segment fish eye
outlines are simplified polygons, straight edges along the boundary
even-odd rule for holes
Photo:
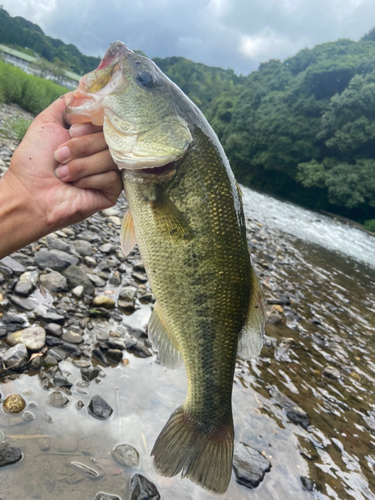
[[[154,80],[152,75],[149,71],[145,70],[144,70],[137,74],[136,79],[141,85],[149,89],[153,88],[154,84]]]

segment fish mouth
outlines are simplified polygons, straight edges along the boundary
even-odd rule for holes
[[[141,168],[133,169],[123,169],[124,174],[128,176],[135,177],[139,177],[150,180],[154,180],[158,179],[158,181],[171,180],[175,175],[177,171],[177,168],[182,161],[173,161],[164,165],[156,167]]]

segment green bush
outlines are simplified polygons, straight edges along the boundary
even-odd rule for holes
[[[365,221],[364,225],[366,229],[370,231],[375,233],[375,219],[373,219]]]
[[[12,139],[16,139],[19,141],[21,141],[26,133],[32,121],[29,119],[17,116],[17,117],[10,119],[7,123],[5,128],[0,128],[0,134],[1,134]]]
[[[19,68],[15,67],[0,60],[0,102],[13,103],[17,104],[24,109],[34,114],[39,113],[60,96],[67,92],[67,89],[56,84],[50,81],[27,74]]]

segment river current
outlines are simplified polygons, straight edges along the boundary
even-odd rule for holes
[[[257,488],[250,490],[236,483],[234,473],[228,491],[222,498],[229,500],[375,499],[375,238],[350,226],[288,203],[242,188],[252,261],[264,289],[269,317],[266,328],[266,341],[259,359],[249,362],[238,359],[233,395],[236,441],[251,445],[271,461],[271,469]],[[92,500],[99,491],[117,495],[123,500],[130,498],[129,481],[132,473],[139,472],[154,483],[165,500],[179,499],[212,500],[217,497],[181,478],[162,478],[154,471],[150,452],[158,434],[174,409],[183,402],[186,392],[185,368],[170,372],[159,365],[154,357],[141,360],[128,353],[128,366],[103,367],[104,377],[89,384],[82,384],[79,369],[68,360],[60,363],[61,370],[74,382],[71,392],[72,403],[62,410],[48,405],[48,392],[42,389],[38,376],[22,375],[6,381],[1,388],[4,395],[16,392],[24,396],[35,419],[27,423],[20,417],[1,415],[0,429],[8,441],[22,449],[25,458],[18,463],[0,470],[0,496],[5,500],[26,499]],[[140,469],[128,471],[111,457],[111,450],[118,443],[129,443],[139,451],[141,458]],[[128,327],[145,328],[150,314],[149,305],[142,305],[134,314],[124,317],[121,324],[96,323],[96,330],[115,328],[121,333]],[[78,409],[76,403],[80,399],[86,406],[94,394],[101,394],[114,410],[112,417],[104,422],[91,418],[86,409]],[[307,415],[308,425],[301,426],[290,418],[281,393]],[[99,477],[89,477],[72,466],[74,461],[98,471]],[[114,299],[119,290],[113,286]]]

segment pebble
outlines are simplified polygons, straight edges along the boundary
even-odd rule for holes
[[[40,282],[43,287],[49,291],[55,293],[63,292],[68,291],[68,287],[67,280],[63,275],[56,271],[52,271],[47,274],[42,274],[40,277]]]
[[[45,330],[47,335],[51,335],[55,337],[61,337],[63,332],[62,326],[56,323],[49,323],[45,326]]]
[[[4,266],[8,268],[14,272],[14,274],[20,275],[26,271],[26,268],[15,259],[10,256],[6,256],[6,257],[0,260],[0,265]]]
[[[121,350],[115,349],[108,349],[108,351],[106,353],[107,358],[114,362],[119,363],[123,360],[122,359],[123,354]]]
[[[105,281],[101,278],[98,276],[94,274],[88,274],[88,277],[91,282],[96,286],[94,287],[103,287],[106,285],[106,281]]]
[[[103,492],[98,492],[94,498],[93,500],[122,500],[119,496]]]
[[[256,488],[263,479],[266,473],[270,471],[271,467],[270,461],[259,451],[244,443],[239,443],[235,445],[233,460],[233,466],[236,477],[236,481],[240,484],[245,486],[250,489]]]
[[[66,341],[64,342],[69,342],[75,344],[80,344],[82,343],[84,339],[82,335],[78,333],[71,331],[67,331],[69,332],[65,332],[62,336],[62,340]]]
[[[84,259],[84,263],[89,266],[91,267],[95,267],[97,263],[95,259],[93,257],[87,256]]]
[[[28,355],[26,347],[20,343],[7,350],[4,355],[3,360],[5,364],[8,368],[22,368],[24,364],[28,359]]]
[[[72,293],[75,297],[80,298],[83,296],[84,292],[84,287],[81,285],[77,285],[72,291]]]
[[[310,424],[308,416],[306,412],[297,405],[289,398],[285,395],[280,392],[276,387],[272,387],[269,392],[274,399],[276,403],[280,406],[285,409],[285,412],[290,421],[296,424],[301,426],[306,429],[308,428]]]
[[[23,344],[29,351],[36,352],[42,349],[45,344],[46,332],[42,327],[33,326],[25,329],[8,334],[6,341],[10,346],[14,346],[17,344]]]
[[[102,253],[109,254],[112,252],[115,252],[116,248],[115,246],[110,243],[105,243],[99,247],[99,249]]]
[[[18,394],[13,394],[8,396],[7,396],[3,403],[3,410],[7,413],[14,414],[18,414],[22,412],[25,408],[26,407],[26,403],[23,397]]]
[[[127,351],[132,353],[141,358],[144,358],[152,356],[152,354],[145,345],[140,342],[136,341],[126,341],[125,343],[125,347]]]
[[[91,381],[95,379],[99,376],[100,370],[99,368],[95,367],[90,367],[88,368],[82,368],[81,371],[82,379],[86,381]]]
[[[111,309],[115,307],[116,303],[117,302],[113,299],[104,295],[97,295],[93,300],[92,305],[95,306],[99,307],[103,307],[107,309]]]
[[[27,271],[21,275],[19,280],[17,284],[16,283],[15,292],[16,294],[22,296],[27,296],[32,292],[35,287],[34,282],[33,284],[32,276],[31,272]]]
[[[110,417],[113,412],[112,408],[101,396],[97,395],[91,399],[89,404],[88,409],[89,414],[96,418],[101,419],[106,419]]]
[[[15,295],[9,295],[9,300],[17,307],[23,310],[28,311],[32,311],[37,307],[37,303],[28,298],[22,298]]]
[[[57,313],[52,311],[48,311],[44,312],[39,310],[36,314],[37,319],[39,319],[47,323],[55,323],[61,325],[65,324],[65,317]]]
[[[121,226],[122,222],[120,218],[116,216],[110,216],[109,215],[108,220],[111,222],[115,225],[117,226]]]
[[[96,470],[83,464],[78,462],[72,461],[71,464],[73,468],[84,475],[90,479],[98,479],[104,475],[103,472],[99,472]]]
[[[23,456],[20,448],[12,447],[9,443],[4,441],[0,445],[0,467],[2,467],[8,465],[13,464],[21,460],[22,456]]]
[[[35,264],[41,269],[49,268],[56,271],[61,271],[69,266],[78,264],[79,260],[78,258],[72,256],[66,252],[58,250],[53,250],[49,251],[45,250],[41,250],[35,255],[34,260]]]
[[[87,256],[91,256],[93,253],[93,248],[91,244],[91,243],[86,240],[74,240],[73,244],[76,250],[80,255],[85,257]]]
[[[336,368],[332,366],[327,366],[323,369],[322,373],[326,376],[335,380],[337,380],[341,379],[341,375],[339,370]]]
[[[94,295],[94,288],[87,274],[79,267],[75,265],[72,265],[63,271],[63,274],[66,278],[69,286],[72,290],[78,286],[83,286],[85,291],[89,295]]]
[[[69,253],[70,249],[70,245],[64,241],[61,240],[56,234],[57,233],[53,233],[51,234],[46,236],[46,238],[47,244],[49,249],[54,249]]]
[[[48,402],[50,405],[59,408],[63,408],[67,406],[70,401],[70,399],[64,395],[63,394],[62,392],[58,391],[54,391],[49,395]]]
[[[137,468],[140,463],[139,454],[135,448],[130,445],[126,444],[122,444],[117,446],[113,449],[112,454],[116,461],[128,467]]]
[[[134,474],[131,479],[130,484],[130,500],[160,500],[161,497],[155,485],[151,482],[144,476],[140,474]]]
[[[141,273],[133,272],[132,275],[135,279],[143,283],[147,282],[147,277],[146,275]]]
[[[120,298],[126,301],[135,301],[135,300],[137,296],[138,289],[136,287],[132,286],[125,286],[127,287],[123,287],[120,292],[119,295]]]

